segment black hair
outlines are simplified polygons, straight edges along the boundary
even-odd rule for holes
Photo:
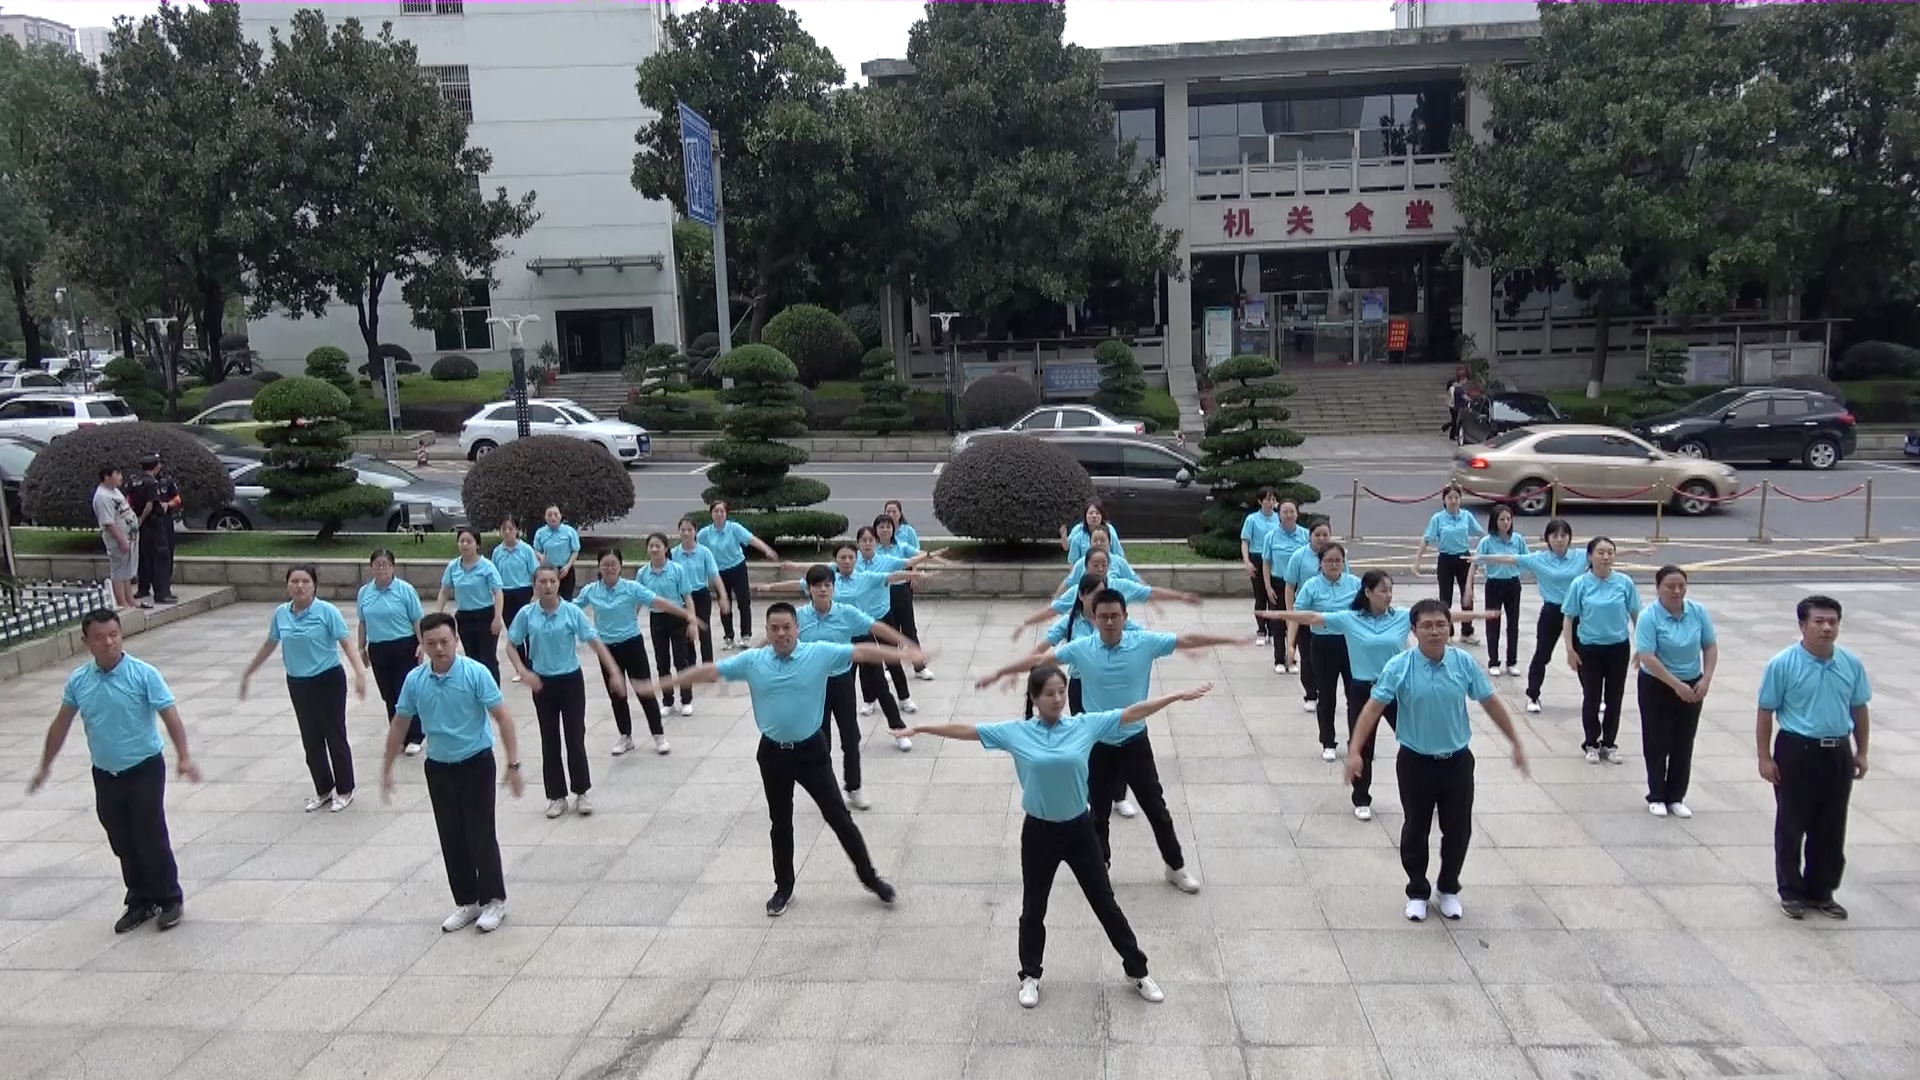
[[[897,528],[892,518],[884,514],[876,516],[872,523],[872,528],[875,532],[877,537],[878,529],[884,526],[897,535]]]
[[[1565,534],[1571,542],[1574,530],[1567,520],[1556,517],[1548,521],[1543,530],[1542,537],[1543,543],[1548,542],[1553,535],[1560,534]]]
[[[1831,611],[1837,619],[1843,616],[1842,605],[1838,600],[1818,593],[1804,598],[1796,605],[1796,617],[1798,622],[1804,624],[1815,611]]]
[[[1489,512],[1487,525],[1489,534],[1496,535],[1502,535],[1503,539],[1510,540],[1514,534],[1516,515],[1511,505],[1502,503],[1497,505]],[[1508,522],[1507,531],[1503,534],[1498,533],[1498,519],[1503,512],[1507,515]]]
[[[1123,594],[1110,587],[1106,587],[1095,595],[1093,605],[1096,610],[1102,606],[1111,603],[1119,604],[1124,615],[1127,610],[1127,602]]]
[[[560,572],[559,568],[551,565],[541,565],[536,568],[533,576],[536,580],[543,573],[552,573],[557,583],[560,577]]]
[[[1317,531],[1324,526],[1328,531],[1330,538],[1332,533],[1332,527],[1330,519],[1322,517],[1312,521],[1308,526],[1310,537],[1312,532]]]
[[[111,623],[117,625],[121,622],[120,618],[115,609],[104,607],[91,610],[84,615],[81,624],[82,637],[86,636],[88,630],[95,625]]]
[[[899,499],[888,499],[883,505],[883,517],[885,507],[898,507],[900,511],[900,515],[898,524],[903,525],[907,524],[907,520],[904,512],[904,504]]]
[[[1102,575],[1087,573],[1077,582],[1075,600],[1067,615],[1066,640],[1072,641],[1075,621],[1084,617],[1084,607],[1087,596],[1106,590],[1106,578]]]
[[[466,535],[471,536],[477,547],[480,545],[482,537],[478,529],[468,526],[462,526],[456,529],[456,541],[460,535]]]
[[[1319,561],[1323,562],[1326,556],[1329,552],[1338,551],[1344,563],[1347,556],[1347,552],[1343,544],[1336,541],[1330,541],[1319,553]]]
[[[663,532],[656,531],[648,534],[645,538],[644,544],[648,546],[656,539],[660,541],[664,551],[670,555],[674,545]]]
[[[595,558],[596,565],[600,561],[610,556],[614,558],[616,562],[622,565],[624,564],[624,558],[622,550],[617,546],[610,546],[598,552]]]
[[[318,581],[317,569],[313,564],[300,563],[290,566],[286,573],[285,579],[288,583],[295,573],[305,573],[317,587]]]
[[[1617,551],[1617,546],[1611,538],[1606,536],[1595,536],[1590,540],[1586,546],[1586,551],[1590,558],[1599,544],[1604,542],[1611,546],[1615,546]]]
[[[1391,581],[1390,575],[1385,570],[1373,569],[1365,572],[1361,578],[1361,588],[1356,594],[1351,606],[1351,610],[1362,613],[1369,613],[1371,610],[1367,595],[1383,582]]]
[[[122,472],[122,469],[118,466],[103,466],[98,471],[98,479],[103,482],[111,475]]]
[[[1669,564],[1661,567],[1655,572],[1654,579],[1656,587],[1662,583],[1668,576],[1678,575],[1685,581],[1690,580],[1687,574],[1680,566]]]
[[[1035,702],[1038,696],[1043,693],[1053,679],[1058,678],[1065,684],[1069,681],[1062,668],[1054,664],[1041,664],[1030,671],[1027,686],[1024,719],[1033,719]]]
[[[785,601],[776,601],[767,607],[763,622],[769,623],[774,616],[783,614],[797,621],[797,612],[795,607],[792,603]]]
[[[445,612],[431,612],[423,616],[418,627],[418,633],[422,637],[429,631],[445,627],[457,635],[457,625],[454,616]]]
[[[808,569],[804,576],[805,584],[810,587],[824,583],[831,583],[834,579],[834,571],[827,566],[815,564]]]
[[[683,515],[677,524],[676,528],[680,525],[693,525],[697,533],[699,526],[695,518],[691,515]]]
[[[502,516],[500,523],[501,528],[511,523],[516,529],[521,529],[522,525],[517,515],[509,513]]]
[[[1409,616],[1411,625],[1417,627],[1422,619],[1428,615],[1437,614],[1447,617],[1451,622],[1451,614],[1448,608],[1437,599],[1429,597],[1416,602],[1410,611]]]
[[[848,541],[844,540],[837,543],[834,548],[834,554],[836,558],[840,551],[845,550],[851,550],[858,556],[859,553],[857,545],[854,541]]]
[[[856,543],[869,537],[873,538],[877,545],[877,534],[874,528],[869,525],[863,525],[856,531],[855,538]]]
[[[1259,491],[1258,496],[1258,500],[1262,502],[1269,498],[1278,498],[1278,492],[1271,486],[1264,486]]]
[[[398,564],[395,554],[390,549],[384,548],[377,548],[370,555],[369,560],[369,564],[376,562],[384,557],[390,563]]]

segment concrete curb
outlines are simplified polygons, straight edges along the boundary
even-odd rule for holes
[[[236,602],[239,598],[238,590],[229,584],[209,587],[183,587],[179,589],[180,603],[173,605],[123,612],[121,618],[123,637],[132,637]],[[87,653],[77,627],[0,652],[0,681],[12,679],[29,672],[57,665]],[[24,576],[52,578],[51,573],[43,573],[35,557],[23,556],[16,560]],[[104,557],[99,559],[97,572],[91,565],[67,581],[105,577],[106,566]],[[76,564],[68,569],[84,569]]]

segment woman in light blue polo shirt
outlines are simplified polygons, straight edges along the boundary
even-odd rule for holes
[[[1287,562],[1282,578],[1285,591],[1276,599],[1275,610],[1298,610],[1297,591],[1312,577],[1318,574],[1321,551],[1332,542],[1331,524],[1324,520],[1312,524],[1307,545],[1297,549]],[[1290,624],[1275,647],[1275,672],[1284,674],[1297,670],[1303,693],[1303,710],[1312,712],[1317,710],[1318,684],[1314,674],[1312,649],[1301,647],[1295,626]]]
[[[1596,537],[1587,544],[1588,571],[1572,582],[1562,607],[1571,625],[1566,652],[1568,665],[1578,673],[1582,687],[1583,750],[1588,763],[1625,764],[1616,742],[1626,675],[1633,657],[1632,640],[1640,603],[1635,585],[1625,573],[1613,570],[1616,548],[1608,537]]]
[[[916,539],[909,540],[901,536],[896,519],[888,513],[883,513],[875,518],[872,526],[876,539],[874,550],[876,554],[908,561],[922,553]],[[909,641],[917,644],[919,640],[912,582],[902,582],[890,586],[890,605],[888,625],[895,629]],[[934,676],[929,667],[922,664],[914,668],[914,676],[918,679],[930,681]],[[888,505],[898,507],[897,500]]]
[[[722,621],[725,650],[749,647],[753,635],[752,624],[750,575],[746,563],[745,549],[752,546],[770,561],[778,563],[780,558],[773,549],[737,522],[730,520],[728,503],[716,499],[710,506],[711,523],[696,532],[697,541],[713,553],[724,590],[730,601],[730,608],[723,610]],[[740,631],[736,640],[733,614],[738,614]]]
[[[584,739],[585,684],[576,649],[583,643],[593,650],[608,688],[624,698],[628,689],[615,662],[579,606],[559,598],[557,569],[543,565],[535,574],[536,601],[521,610],[507,634],[512,645],[525,645],[529,660],[521,661],[517,650],[508,657],[531,690],[541,736],[544,789],[549,802],[545,817],[558,818],[568,811],[566,796],[570,789],[574,796],[573,812],[582,816],[592,814],[590,765]]]
[[[636,580],[623,577],[623,555],[617,547],[602,552],[597,561],[598,576],[580,591],[573,603],[592,616],[599,640],[608,652],[615,667],[636,687],[653,680],[649,669],[646,638],[641,629],[637,613],[642,609],[687,613],[675,597],[660,596]],[[614,680],[606,684],[619,738],[611,753],[619,757],[633,750],[631,710],[625,689]],[[658,754],[667,754],[671,750],[664,734],[660,701],[644,693],[639,700]]]
[[[1311,544],[1311,530],[1299,524],[1299,505],[1294,499],[1280,499],[1276,507],[1277,522],[1264,538],[1264,546],[1261,553],[1264,567],[1263,585],[1268,609],[1287,610],[1290,600],[1288,572],[1295,555]],[[1285,630],[1282,626],[1269,626],[1276,672],[1285,674],[1290,662],[1286,653]]]
[[[1240,555],[1251,584],[1254,610],[1258,612],[1268,608],[1268,577],[1264,561],[1268,539],[1278,524],[1278,494],[1271,486],[1260,489],[1257,508],[1245,516],[1240,531]],[[1257,644],[1264,645],[1271,630],[1268,621],[1255,615]]]
[[[1486,562],[1486,606],[1492,614],[1488,627],[1487,643],[1489,675],[1499,674],[1503,625],[1505,631],[1506,653],[1505,674],[1510,677],[1519,675],[1517,663],[1521,593],[1520,567],[1514,562]],[[1475,551],[1475,561],[1485,561],[1487,556],[1502,555],[1518,558],[1528,553],[1527,542],[1514,530],[1514,513],[1511,506],[1499,505],[1489,514],[1489,532],[1482,537]],[[1462,595],[1472,597],[1473,564],[1469,563],[1468,584]]]
[[[1082,520],[1069,529],[1065,526],[1061,526],[1061,542],[1070,563],[1085,557],[1091,546],[1091,533],[1106,532],[1111,553],[1124,558],[1124,549],[1117,531],[1107,520],[1102,503],[1096,499],[1089,503],[1084,511]]]
[[[1101,577],[1138,582],[1142,580],[1126,560],[1112,557],[1102,540],[1095,544],[1086,557],[1073,564],[1055,598],[1075,592],[1081,580],[1089,574]],[[1097,540],[1105,534],[1095,534]]]
[[[340,661],[343,655],[352,669],[354,695],[365,699],[365,675],[344,618],[333,604],[315,597],[317,570],[309,564],[291,567],[285,578],[289,601],[278,606],[271,615],[267,637],[241,676],[238,689],[239,700],[246,700],[251,677],[277,649],[281,649],[287,684],[315,792],[303,808],[309,813],[325,807],[336,813],[351,805],[356,787],[346,724],[347,680]]]
[[[1652,816],[1690,818],[1693,814],[1684,801],[1689,786],[1691,762],[1702,707],[1717,665],[1717,634],[1706,608],[1687,598],[1688,578],[1678,566],[1666,565],[1655,573],[1657,599],[1642,610],[1635,627],[1634,646],[1639,669],[1637,693],[1648,782],[1647,805]]]
[[[671,557],[681,569],[692,589],[691,596],[694,616],[699,625],[698,638],[700,656],[703,663],[713,663],[715,653],[712,629],[712,615],[717,601],[723,619],[732,617],[725,586],[711,550],[699,544],[697,538],[698,527],[691,517],[683,515],[678,524],[679,544],[672,549]]]
[[[918,530],[905,519],[902,501],[896,499],[888,499],[883,507],[883,514],[893,520],[896,539],[901,544],[917,548],[921,545]]]
[[[371,669],[391,723],[406,676],[420,661],[420,644],[417,627],[424,613],[417,591],[407,580],[397,577],[394,553],[385,548],[374,551],[369,559],[372,579],[361,586],[356,599],[356,634],[363,664]],[[419,754],[425,737],[416,717],[405,740],[405,752],[410,756]]]
[[[877,526],[860,526],[855,537],[858,552],[855,565],[860,572],[889,574],[897,571],[914,569],[930,562],[938,563],[943,552],[923,552],[916,548],[902,548],[892,544],[893,551],[882,551]],[[884,595],[874,595],[864,612],[874,619],[904,634],[898,611],[892,606],[905,590],[911,590],[911,581],[894,581],[890,583]],[[885,668],[903,708],[910,713],[918,710],[913,704],[904,666],[892,661]],[[870,696],[864,701],[869,715],[876,699]],[[922,668],[922,679],[930,679],[931,675]]]
[[[675,671],[689,671],[695,664],[693,656],[699,633],[693,621],[681,615],[657,610],[648,613],[648,637],[652,644],[656,670],[663,679]],[[658,597],[665,598],[691,614],[693,582],[680,565],[669,558],[669,543],[665,534],[656,532],[645,538],[648,560],[636,570],[635,581]],[[692,716],[693,710],[692,686],[683,683],[679,687],[682,716]],[[672,710],[673,702],[670,696],[661,702],[662,710]]]
[[[462,646],[468,656],[486,667],[499,683],[498,641],[505,628],[503,616],[504,596],[501,575],[493,563],[480,555],[480,535],[476,529],[462,526],[456,533],[457,556],[445,567],[436,600],[436,611],[445,611],[450,597],[455,605],[455,620]]]
[[[1038,1006],[1046,936],[1045,921],[1056,872],[1063,861],[1072,871],[1140,996],[1150,1002],[1162,1002],[1164,994],[1148,973],[1147,959],[1115,898],[1089,809],[1088,760],[1093,747],[1105,736],[1116,734],[1123,725],[1139,724],[1177,702],[1199,700],[1213,688],[1209,683],[1117,710],[1090,714],[1069,714],[1066,675],[1057,665],[1043,664],[1028,675],[1025,715],[1021,720],[979,724],[955,723],[915,727],[909,732],[980,742],[986,749],[1007,751],[1013,758],[1026,817],[1021,836],[1023,902],[1019,925],[1019,1003],[1027,1009]]]
[[[531,542],[539,561],[538,565],[554,567],[560,576],[560,597],[569,601],[573,598],[576,586],[574,568],[582,547],[578,531],[564,521],[562,512],[558,506],[548,506],[544,512],[544,524],[535,531]]]
[[[1337,736],[1334,722],[1337,691],[1344,686],[1349,714],[1357,716],[1357,700],[1350,666],[1346,637],[1322,625],[1310,629],[1310,647],[1316,683],[1316,715],[1323,760],[1330,762],[1337,760]],[[1361,589],[1361,581],[1346,570],[1346,553],[1343,545],[1329,541],[1320,552],[1319,572],[1303,582],[1294,595],[1294,609],[1304,612],[1330,613],[1350,610]]]
[[[494,548],[490,558],[501,579],[503,625],[510,625],[519,610],[531,602],[533,594],[533,576],[540,563],[539,553],[532,545],[521,539],[521,530],[516,515],[506,515],[499,524],[501,542]]]
[[[1421,562],[1430,546],[1438,551],[1436,570],[1439,581],[1439,600],[1451,611],[1456,590],[1461,594],[1461,610],[1472,610],[1474,606],[1471,588],[1471,556],[1476,539],[1487,532],[1473,513],[1462,510],[1463,490],[1457,485],[1449,485],[1443,496],[1443,508],[1430,518],[1414,556],[1412,568],[1416,577],[1422,573]],[[1471,641],[1474,635],[1473,624],[1457,625],[1461,637]]]

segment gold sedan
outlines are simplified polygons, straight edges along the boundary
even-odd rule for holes
[[[1558,483],[1560,502],[1611,501],[1647,503],[1664,493],[1671,494],[1673,508],[1686,515],[1702,515],[1739,489],[1734,468],[1714,461],[1671,455],[1624,431],[1598,425],[1542,425],[1503,432],[1481,445],[1458,448],[1453,459],[1452,479],[1472,496],[1511,499],[1517,514],[1544,515],[1554,504],[1553,484]]]

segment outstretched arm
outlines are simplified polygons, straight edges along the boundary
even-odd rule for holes
[[[678,672],[673,675],[657,678],[641,687],[635,688],[639,696],[658,696],[667,690],[683,686],[691,686],[717,682],[721,678],[717,665],[710,663],[703,663],[692,668]]]
[[[1121,722],[1124,726],[1144,723],[1150,717],[1162,711],[1176,702],[1197,700],[1210,692],[1213,688],[1213,683],[1203,683],[1185,690],[1140,702],[1122,711]]]
[[[1194,605],[1200,605],[1204,600],[1197,594],[1158,585],[1150,587],[1149,601],[1169,600]]]
[[[948,723],[910,726],[896,733],[903,737],[910,737],[918,735],[930,735],[948,739],[980,742],[977,725],[964,723]]]
[[[1251,645],[1252,641],[1251,637],[1208,634],[1202,633],[1188,633],[1177,636],[1175,646],[1177,650],[1188,651],[1227,645]]]
[[[852,661],[857,664],[871,664],[882,665],[895,662],[904,657],[917,666],[925,663],[926,655],[918,646],[910,643],[899,649],[874,644],[860,644],[853,647]],[[881,629],[881,624],[876,623],[874,629]]]
[[[759,583],[750,586],[750,591],[757,594],[774,595],[784,592],[806,594],[806,585],[804,580],[784,580],[780,581]]]
[[[1048,649],[1024,654],[976,682],[976,689],[985,689],[1003,680],[1009,679],[1019,674],[1048,663],[1058,663],[1057,648]]]
[[[1018,640],[1022,632],[1031,627],[1058,617],[1060,613],[1050,605],[1025,618],[1016,628],[1012,636],[1014,640]]]
[[[1325,617],[1321,613],[1308,611],[1274,610],[1265,610],[1254,613],[1257,618],[1279,621],[1309,627],[1325,626]]]

